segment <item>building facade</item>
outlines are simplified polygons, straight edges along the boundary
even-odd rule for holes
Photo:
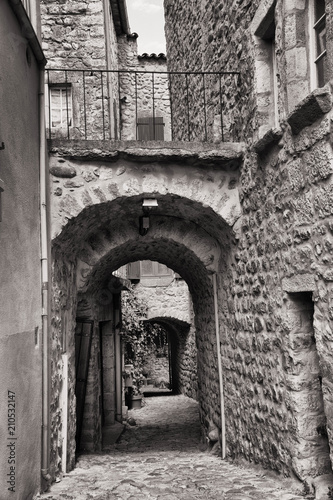
[[[136,56],[136,35],[130,32],[125,1],[41,2],[43,46],[48,62],[44,89],[40,73],[45,60],[38,41],[38,10],[34,3],[7,1],[3,5],[1,55],[10,70],[1,83],[2,116],[0,120],[1,202],[0,244],[3,299],[1,303],[1,375],[6,384],[5,403],[1,405],[3,442],[9,441],[1,455],[1,473],[10,499],[11,480],[22,498],[30,498],[49,481],[74,467],[78,433],[85,449],[100,449],[103,419],[110,423],[122,418],[119,293],[123,284],[112,274],[125,264],[149,259],[171,268],[187,282],[193,305],[193,324],[197,355],[197,394],[204,437],[213,425],[219,430],[222,458],[245,459],[302,481],[309,492],[324,478],[331,478],[333,438],[332,298],[332,209],[331,80],[333,49],[331,0],[194,1],[164,0],[168,59],[161,56]],[[43,95],[45,91],[47,145],[39,131],[44,131]],[[48,189],[44,188],[46,150],[50,173]],[[50,210],[50,235],[47,228],[48,195]],[[22,467],[9,462],[19,456]],[[84,381],[82,394],[78,383]]]
[[[331,209],[332,173],[331,114],[332,40],[332,1],[293,1],[219,2],[197,1],[189,3],[165,0],[168,69],[175,70],[185,67],[217,71],[222,65],[239,73],[237,93],[226,93],[225,105],[234,117],[227,127],[246,145],[239,183],[242,214],[233,227],[235,236],[228,271],[232,284],[228,291],[223,286],[223,277],[219,276],[222,288],[224,334],[221,348],[224,365],[226,404],[227,448],[231,456],[241,456],[288,474],[293,473],[311,486],[313,478],[331,472],[333,424],[332,416],[331,307],[331,272],[332,252]],[[176,134],[182,135],[182,125],[179,121]],[[189,36],[188,25],[195,27]]]
[[[45,150],[43,159],[43,134],[39,133],[43,125],[44,116],[41,92],[43,88],[43,72],[46,61],[41,49],[38,16],[38,1],[22,2],[6,1],[1,3],[0,30],[0,55],[2,67],[0,94],[1,109],[0,128],[0,214],[0,272],[1,278],[0,323],[0,366],[1,394],[0,413],[1,417],[0,430],[1,449],[0,456],[0,481],[1,497],[5,500],[15,498],[32,499],[40,489],[41,469],[45,466],[48,449],[42,446],[42,425],[48,425],[42,414],[42,406],[47,406],[42,390],[47,382],[47,375],[43,369],[42,361],[47,319],[47,306],[43,292],[47,287],[47,231],[44,208],[40,205],[42,198],[46,199],[45,164],[46,159]]]

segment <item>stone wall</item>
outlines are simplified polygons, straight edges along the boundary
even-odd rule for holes
[[[255,111],[258,101],[256,81],[259,76],[255,71],[258,54],[254,52],[251,25],[259,2],[196,2],[196,8],[180,1],[165,1],[169,68],[176,69],[182,64],[191,69],[219,69],[222,63],[225,69],[240,71],[239,93],[228,97],[227,105],[235,119],[233,127],[236,135],[249,144],[242,169],[240,191],[243,214],[234,226],[235,238],[226,269],[218,275],[218,295],[226,405],[227,447],[230,457],[242,457],[289,475],[295,473],[311,486],[311,477],[327,471],[328,448],[324,454],[311,451],[311,460],[303,460],[306,452],[300,450],[304,430],[298,414],[304,411],[304,398],[309,408],[322,411],[322,396],[325,412],[319,419],[322,423],[327,417],[327,430],[331,451],[333,447],[332,396],[333,372],[331,360],[332,348],[331,282],[332,246],[332,214],[331,205],[333,156],[330,142],[331,126],[331,90],[329,85],[310,95],[309,68],[302,67],[306,41],[302,35],[306,13],[303,5],[278,1],[276,8],[276,33],[275,37],[278,73],[278,119],[281,130],[269,132],[261,141],[259,130],[263,117]],[[295,305],[291,292],[309,292],[314,310],[311,328],[306,313],[289,314]],[[325,426],[308,417],[308,435],[320,441],[325,438]],[[300,344],[295,328],[301,323],[305,330],[299,329],[306,345]],[[302,74],[305,83],[295,95],[295,89]],[[296,377],[301,369],[307,375],[301,383]],[[260,6],[269,9],[274,2],[265,1]],[[207,362],[214,360],[214,354],[207,351]],[[300,67],[289,61],[298,56]],[[328,33],[330,33],[330,10],[328,6]],[[312,327],[316,342],[310,340]],[[287,24],[285,20],[284,5],[288,13]],[[313,379],[307,379],[309,371],[313,372]],[[217,394],[218,388],[214,386],[211,392]],[[189,32],[188,25],[195,27]],[[298,465],[296,457],[303,463]]]
[[[43,49],[49,62],[48,68],[65,68],[69,69],[76,68],[94,68],[106,69],[106,46],[104,26],[104,13],[102,0],[76,0],[69,3],[64,3],[58,0],[41,0],[41,7]],[[110,23],[110,37],[113,41],[113,46],[116,46],[114,27]]]
[[[51,305],[52,317],[50,337],[50,371],[51,375],[50,392],[50,439],[51,443],[50,456],[50,472],[53,479],[63,468],[62,460],[63,448],[63,441],[62,428],[59,424],[63,419],[61,404],[61,399],[63,388],[63,366],[62,353],[68,353],[68,427],[67,452],[67,470],[71,470],[75,464],[75,453],[76,415],[75,392],[76,375],[75,370],[75,333],[77,296],[75,282],[75,264],[67,259],[58,249],[54,249],[53,259],[51,296],[52,300]]]
[[[240,77],[229,75],[223,76],[221,82],[223,101],[222,105],[225,134],[225,140],[238,140],[244,137],[251,137],[253,132],[253,114],[256,103],[253,92],[253,83],[254,73],[251,61],[252,44],[251,35],[247,29],[257,7],[259,0],[254,1],[246,0],[239,5],[237,1],[223,2],[204,0],[194,0],[191,4],[179,1],[165,0],[165,11],[168,64],[168,71],[236,71],[241,73]],[[215,77],[211,77],[208,81],[207,95],[213,104],[207,116],[208,132],[208,140],[222,140],[218,132],[220,125],[220,89],[219,80]],[[186,103],[186,96],[183,89],[178,85],[172,95],[175,109],[179,109],[179,120],[174,129],[175,137],[186,137],[186,129],[183,118],[187,114]],[[202,112],[203,100],[199,101],[201,110],[196,108],[195,99],[203,93],[202,77],[193,79],[190,90],[193,115],[197,115],[202,120]]]
[[[174,392],[183,394],[194,399],[198,399],[198,375],[197,358],[196,333],[193,324],[187,329],[178,331],[177,339],[173,338],[175,349],[172,359],[173,373],[172,371],[173,383]]]
[[[122,127],[121,136],[122,140],[128,140],[139,139],[137,127],[138,119],[155,117],[162,118],[164,125],[160,130],[156,131],[156,140],[171,140],[171,117],[169,87],[169,79],[167,73],[166,59],[164,55],[138,56],[136,38],[129,38],[124,36],[119,38],[119,67],[123,70],[137,73],[122,74],[120,82],[121,116],[121,123]],[[162,134],[164,138],[160,135],[163,128]]]
[[[160,286],[157,284],[158,280],[156,278],[154,286],[147,286],[143,277],[135,287],[135,291],[138,296],[147,302],[148,308],[147,315],[148,319],[159,318],[171,318],[190,323],[191,319],[191,300],[189,294],[188,287],[185,281],[174,277],[170,278],[170,282],[168,286]]]

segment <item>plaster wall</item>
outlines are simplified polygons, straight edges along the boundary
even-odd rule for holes
[[[1,109],[0,128],[0,142],[6,147],[0,151],[0,175],[3,191],[1,195],[2,220],[0,224],[0,273],[1,277],[0,290],[1,294],[0,309],[1,324],[0,333],[0,377],[1,381],[0,424],[0,483],[1,497],[5,500],[13,497],[30,499],[37,493],[40,484],[41,414],[41,303],[39,195],[39,136],[38,113],[39,70],[27,39],[8,3],[4,0],[1,7],[0,32],[0,56],[5,72],[1,77],[0,96]],[[14,492],[8,489],[13,485],[7,483],[11,466],[15,468]],[[8,426],[8,414],[15,415],[15,431]],[[8,391],[15,394],[15,407],[9,404]],[[11,450],[16,460],[8,464]],[[13,441],[12,450],[8,445]]]

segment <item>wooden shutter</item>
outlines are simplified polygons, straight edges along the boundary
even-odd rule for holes
[[[164,140],[164,128],[163,117],[143,117],[138,119],[137,125],[138,127],[138,140],[143,141],[157,140],[162,141]]]

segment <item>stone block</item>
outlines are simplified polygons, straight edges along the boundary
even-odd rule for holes
[[[324,114],[329,112],[332,106],[331,95],[328,87],[323,87],[325,88],[317,89],[310,94],[301,102],[296,106],[293,112],[288,115],[287,120],[294,134],[298,134],[302,129],[313,124],[317,119],[321,118]]]

